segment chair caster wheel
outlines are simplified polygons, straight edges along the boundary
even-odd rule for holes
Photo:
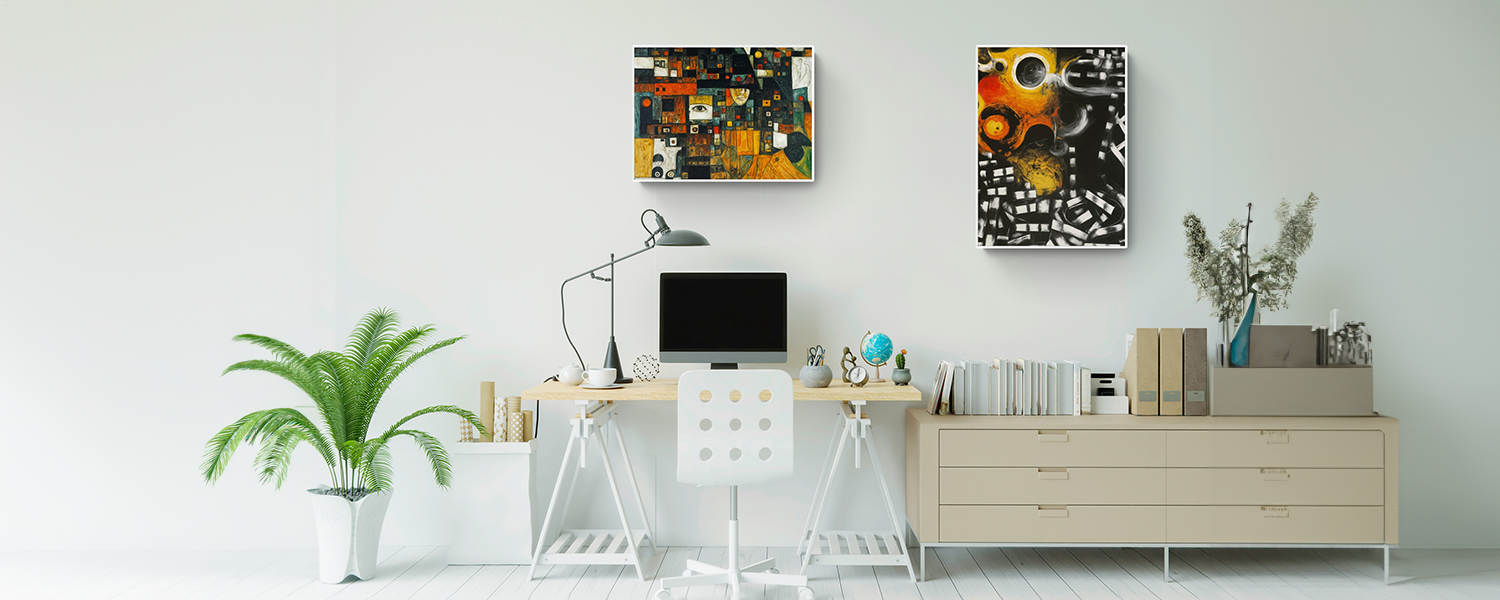
[[[687,576],[691,576],[695,573],[692,570],[688,569],[684,570],[682,576],[687,577]]]
[[[798,588],[798,600],[815,600],[815,595],[812,589],[808,587]]]
[[[671,592],[664,589],[659,591],[656,595],[656,600],[673,600]]]
[[[780,574],[780,573],[779,569],[773,568],[767,570],[767,572],[771,574]]]

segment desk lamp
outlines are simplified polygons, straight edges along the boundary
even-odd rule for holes
[[[603,367],[616,369],[617,376],[616,383],[630,383],[633,379],[625,377],[621,366],[614,335],[614,265],[634,256],[641,254],[658,246],[706,246],[710,245],[706,238],[692,230],[674,230],[669,227],[660,213],[650,208],[641,213],[640,220],[643,227],[649,234],[643,248],[618,258],[612,252],[609,262],[564,280],[559,288],[562,305],[562,323],[565,335],[581,366],[587,367],[567,331],[566,324],[566,302],[564,290],[567,283],[586,275],[595,280],[609,282],[611,286],[611,332]],[[653,214],[656,226],[654,230],[646,224],[644,218],[648,212]],[[595,272],[606,267],[610,268],[610,277],[600,277]]]

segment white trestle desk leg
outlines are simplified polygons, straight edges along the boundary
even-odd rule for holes
[[[603,439],[596,437],[596,441],[599,445],[601,459],[613,498],[617,507],[617,511],[628,546],[633,558],[633,563],[641,581],[645,581],[644,574],[641,568],[639,549],[636,544],[634,535],[630,527],[618,485],[613,473],[611,463],[607,455],[607,448]],[[596,431],[601,428],[597,425],[590,424]]]
[[[642,519],[649,543],[654,553],[658,551],[655,541],[654,531],[650,524],[633,470],[631,462],[624,440],[623,430],[619,423],[619,417],[617,413],[613,420],[615,434],[624,465],[624,470],[631,487],[637,506],[639,515]]]
[[[867,445],[870,451],[872,467],[875,471],[891,523],[893,538],[897,536],[901,539],[899,552],[907,558],[907,567],[913,583],[917,583],[917,576],[904,542],[904,530],[899,519],[886,481],[873,438],[873,428],[867,419],[862,419],[864,422],[862,426],[864,436],[869,440]],[[891,551],[897,551],[893,547]]]
[[[809,538],[809,546],[802,559],[802,573],[804,574],[813,554],[819,549],[820,542],[818,536],[818,530],[825,505],[838,471],[838,466],[841,461],[843,450],[849,438],[849,424],[848,419],[844,419],[840,408],[840,416],[844,421],[843,428],[839,435],[839,439],[832,464],[832,468],[828,474],[825,492],[814,506],[813,522]],[[831,537],[830,546],[838,543],[836,539]],[[834,548],[830,548],[831,553]]]
[[[831,438],[816,484],[814,496],[802,529],[797,552],[799,556],[803,553],[805,546],[810,548],[811,544],[808,539],[820,497],[827,492],[825,481],[832,463],[835,448],[842,438],[845,418],[841,408],[837,416],[839,426],[835,428],[835,434]]]
[[[863,435],[863,430],[861,426],[863,401],[854,401],[850,403],[853,415],[854,423],[854,427],[848,431],[853,438],[853,443],[854,451],[853,460],[855,469],[860,469],[861,444]]]
[[[542,553],[546,547],[547,540],[546,536],[552,522],[557,504],[573,450],[575,438],[570,435],[558,475],[554,486],[554,490],[546,511],[542,527],[538,534],[533,560],[529,571],[528,580],[533,579]]]

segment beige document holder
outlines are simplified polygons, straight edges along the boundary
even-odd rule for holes
[[[1151,416],[1160,414],[1158,401],[1159,383],[1159,342],[1157,329],[1141,328],[1137,329],[1121,374],[1126,381],[1126,389],[1130,402],[1132,415]]]
[[[1161,328],[1159,340],[1160,357],[1159,374],[1160,399],[1159,414],[1170,416],[1184,416],[1183,394],[1184,386],[1184,368],[1183,353],[1184,349],[1183,328]]]

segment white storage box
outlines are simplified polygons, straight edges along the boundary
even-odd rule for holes
[[[446,444],[453,466],[453,531],[448,553],[448,564],[455,565],[492,564],[530,565],[534,543],[541,525],[541,515],[536,504],[535,481],[537,440],[518,443],[473,442]]]

